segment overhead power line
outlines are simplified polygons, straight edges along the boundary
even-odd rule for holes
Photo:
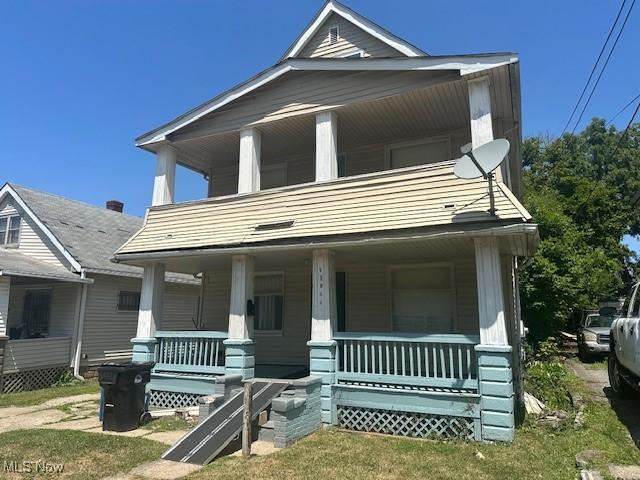
[[[631,100],[621,109],[614,115],[613,115],[609,121],[607,121],[606,125],[609,125],[621,114],[630,106],[637,100],[640,99],[640,94],[636,96]]]
[[[622,142],[626,136],[636,116],[640,110],[640,102],[638,102],[638,104],[623,133],[620,137],[618,141],[611,157],[613,160]]]
[[[563,130],[561,136],[565,133],[575,114],[581,102],[594,74],[598,64],[614,31],[620,17],[622,13],[627,0],[623,0],[623,2],[611,27],[605,41],[595,62],[590,73],[577,102],[573,109],[569,118]]]
[[[574,126],[572,133],[574,133],[578,126],[586,110],[603,74],[615,49],[622,34],[626,25],[627,21],[634,6],[636,0],[633,0],[628,10],[621,27],[616,37],[612,47],[599,74],[585,103],[579,117]]]

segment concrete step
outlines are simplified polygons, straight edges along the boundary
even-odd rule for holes
[[[269,442],[274,442],[274,425],[272,420],[270,420],[265,423],[259,427],[258,440]]]

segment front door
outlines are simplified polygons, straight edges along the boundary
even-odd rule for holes
[[[48,289],[39,289],[37,290],[27,290],[25,296],[23,314],[23,325],[26,330],[27,338],[40,338],[49,336],[50,307],[51,299],[51,291]]]

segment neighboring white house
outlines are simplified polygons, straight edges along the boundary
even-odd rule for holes
[[[516,257],[532,254],[538,242],[537,227],[521,203],[521,126],[519,58],[514,52],[431,56],[334,0],[329,0],[276,65],[136,139],[138,147],[157,155],[153,197],[143,228],[119,249],[114,260],[146,270],[133,359],[159,361],[151,381],[151,401],[165,406],[194,403],[197,396],[214,392],[215,374],[291,378],[309,373],[322,381],[321,421],[360,430],[419,436],[438,435],[489,440],[512,440],[521,384],[521,335]],[[163,272],[203,273],[202,332],[168,331],[160,326]],[[491,209],[489,185],[484,179],[460,179],[452,171],[462,145],[480,146],[496,138],[507,138],[512,147],[495,172],[493,191],[496,209]],[[175,165],[185,166],[209,178],[209,198],[183,203],[174,203]],[[452,32],[459,26],[452,18]]]
[[[0,189],[0,367],[0,391],[9,392],[46,386],[71,367],[76,374],[105,362],[131,359],[131,338],[135,335],[142,274],[142,268],[114,264],[109,260],[114,251],[142,226],[142,219],[122,213],[122,203],[115,201],[107,202],[108,208],[101,208],[29,188],[7,183]],[[200,282],[193,275],[167,274],[163,321],[172,328],[195,329],[198,315]]]

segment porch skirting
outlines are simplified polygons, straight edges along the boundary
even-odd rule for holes
[[[51,367],[41,367],[18,371],[0,374],[0,393],[14,393],[18,392],[36,390],[49,387],[53,385],[59,379],[61,375],[69,370],[69,366],[55,366]]]

